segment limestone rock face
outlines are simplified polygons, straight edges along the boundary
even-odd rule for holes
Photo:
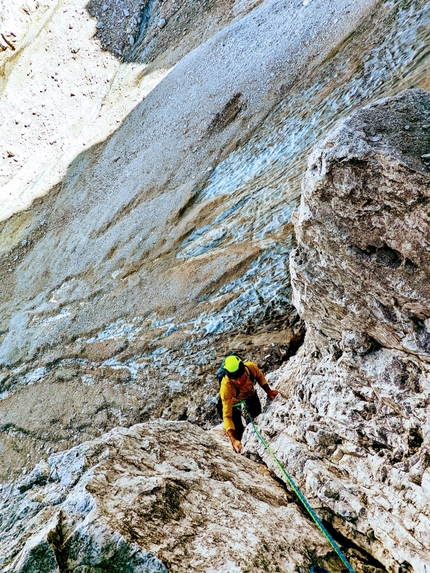
[[[48,463],[42,462],[11,491],[4,492],[0,512],[0,565],[2,573],[78,571],[82,573],[98,571],[154,573],[179,572],[226,572],[295,571],[297,565],[324,564],[330,549],[318,532],[288,499],[285,490],[272,479],[264,467],[233,453],[202,430],[186,422],[157,422],[133,426],[129,429],[117,428],[101,438],[51,456]]]
[[[303,186],[302,202],[296,228],[299,245],[291,259],[294,289],[294,302],[302,317],[332,339],[337,340],[344,350],[366,351],[371,343],[362,336],[369,336],[382,346],[412,353],[430,362],[430,221],[428,209],[430,198],[429,164],[430,160],[430,97],[428,92],[411,90],[363,109],[329,134],[321,146],[311,155]]]
[[[430,94],[422,90],[409,90],[359,110],[333,129],[311,155],[304,182],[301,204],[295,222],[298,244],[290,259],[294,301],[307,326],[306,341],[299,354],[277,373],[278,387],[290,396],[287,403],[274,403],[268,412],[259,418],[260,427],[315,507],[322,507],[319,513],[354,543],[392,571],[428,571],[430,566],[430,316],[429,243],[430,179],[428,161],[430,150]],[[258,448],[255,438],[248,433],[248,449]]]
[[[157,418],[186,420],[208,426],[216,420],[217,364],[232,346],[267,370],[294,354],[304,337],[303,323],[291,303],[288,260],[295,241],[290,216],[300,200],[300,184],[308,151],[335,121],[367,102],[413,85],[429,89],[430,3],[426,0],[333,0],[329,2],[285,0],[0,0],[0,119],[3,145],[0,157],[0,515],[0,569],[6,572],[183,571],[236,573],[298,570],[303,573],[316,561],[336,573],[341,565],[291,503],[292,499],[260,467],[218,446],[208,435],[186,423],[161,423],[105,432]],[[296,223],[299,247],[291,259],[295,302],[308,327],[302,352],[270,379],[290,396],[286,404],[279,396],[257,423],[322,518],[333,527],[357,573],[429,571],[429,380],[428,93],[412,91],[361,110],[333,131],[312,156]],[[248,428],[245,441],[249,454],[270,461]],[[7,484],[20,475],[16,488]]]
[[[268,370],[294,352],[304,333],[290,299],[288,256],[294,242],[290,216],[297,203],[305,148],[315,136],[316,123],[299,121],[305,130],[295,143],[289,135],[297,132],[297,122],[313,97],[312,110],[321,108],[319,82],[326,77],[329,53],[349,38],[351,55],[376,36],[386,40],[385,18],[397,17],[397,7],[378,16],[378,31],[367,24],[378,0],[335,0],[328,9],[319,2],[304,4],[294,0],[175,2],[61,0],[40,34],[5,67],[6,90],[0,95],[6,150],[0,166],[2,186],[0,235],[0,428],[0,481],[38,461],[46,450],[65,449],[98,436],[118,425],[131,425],[159,417],[212,424],[218,387],[214,374],[223,355],[233,344]],[[408,15],[407,48],[413,55],[427,36],[420,23],[427,14],[423,0]],[[127,40],[127,25],[137,41],[120,60],[115,53]],[[389,37],[399,46],[396,66],[405,74],[403,38]],[[345,74],[346,89],[357,92],[355,69]],[[372,64],[371,82],[379,85],[380,70]],[[318,114],[318,130],[325,130],[326,117]],[[335,116],[340,110],[338,93],[333,93]],[[181,27],[189,20],[190,39]],[[21,89],[31,80],[31,92]],[[316,74],[304,83],[307,72]],[[139,35],[134,32],[140,17]],[[397,35],[395,23],[389,33]],[[289,92],[294,98],[293,115]]]

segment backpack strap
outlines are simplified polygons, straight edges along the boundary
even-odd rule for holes
[[[253,385],[255,384],[256,380],[256,379],[250,368],[244,363],[245,368],[247,371]]]

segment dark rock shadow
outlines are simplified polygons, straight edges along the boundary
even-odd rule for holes
[[[135,45],[138,41],[141,45],[152,17],[156,15],[157,11],[154,7],[156,0],[90,0],[86,7],[88,12],[97,22],[96,26],[97,30],[96,35],[103,49],[110,52],[122,61],[135,61],[139,59],[140,52],[132,56],[135,51]]]
[[[86,7],[87,11],[96,20],[97,36],[103,50],[110,52],[121,61],[128,62],[150,63],[163,54],[172,65],[199,44],[203,42],[232,20],[234,0],[166,0],[162,2],[158,0],[90,0]]]

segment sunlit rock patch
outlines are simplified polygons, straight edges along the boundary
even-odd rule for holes
[[[99,439],[51,456],[47,462],[43,461],[23,480],[0,494],[0,564],[3,573],[89,571],[97,569],[118,573],[133,572],[158,573],[246,571],[250,573],[265,571],[294,572],[298,566],[308,569],[311,564],[330,565],[330,571],[340,571],[327,543],[291,501],[284,489],[272,479],[265,468],[230,451],[197,427],[185,422],[158,422],[117,429]]]

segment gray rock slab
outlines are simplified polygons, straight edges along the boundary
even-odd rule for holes
[[[318,531],[289,500],[287,493],[269,474],[265,467],[232,452],[199,428],[188,423],[157,421],[128,428],[117,428],[98,439],[49,457],[49,477],[47,482],[45,466],[37,468],[13,488],[2,492],[0,515],[0,562],[3,573],[55,572],[69,570],[85,573],[99,569],[121,573],[126,572],[153,573],[201,571],[214,573],[270,570],[291,573],[299,566],[308,567],[313,563],[323,564],[331,549]]]

